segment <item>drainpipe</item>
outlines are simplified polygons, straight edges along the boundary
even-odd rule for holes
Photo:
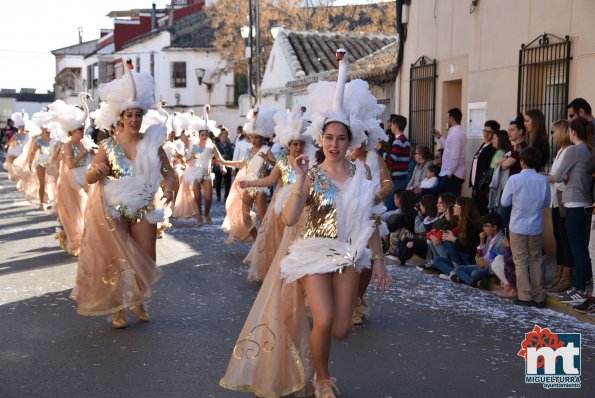
[[[154,31],[156,28],[156,5],[153,1],[152,5],[151,22],[151,31]]]
[[[401,75],[401,68],[403,61],[404,49],[407,33],[407,27],[406,25],[408,21],[403,21],[403,11],[406,7],[405,13],[406,12],[408,16],[408,7],[410,6],[411,0],[396,0],[396,28],[399,41],[396,64],[396,73],[397,73],[395,85],[395,113],[401,113],[401,86],[402,82]]]

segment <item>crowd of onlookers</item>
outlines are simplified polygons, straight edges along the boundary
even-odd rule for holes
[[[467,137],[461,126],[462,114],[456,107],[448,111],[448,131],[445,135],[434,129],[434,135],[441,145],[433,157],[431,147],[420,145],[413,149],[405,133],[408,119],[400,115],[391,115],[388,123],[390,142],[379,150],[391,172],[395,194],[385,202],[388,211],[383,215],[390,233],[385,243],[388,258],[402,265],[410,264],[412,257],[416,256],[427,261],[416,266],[420,271],[438,273],[441,278],[481,288],[488,287],[491,276],[498,277],[502,289],[494,292],[500,297],[511,298],[518,304],[543,308],[546,303],[546,290],[558,295],[560,302],[572,305],[574,309],[582,313],[595,314],[595,299],[587,291],[589,281],[595,277],[595,218],[591,219],[595,203],[593,178],[595,171],[595,152],[593,148],[595,122],[589,102],[577,97],[567,107],[568,118],[553,122],[550,127],[551,141],[543,112],[538,109],[531,109],[511,120],[505,131],[496,120],[486,120],[483,131],[483,140],[473,157],[469,172],[466,163]],[[544,217],[550,213],[557,265],[555,277],[546,284],[543,252]],[[470,197],[460,196],[465,180],[468,184]]]

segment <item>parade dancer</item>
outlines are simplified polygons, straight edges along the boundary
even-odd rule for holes
[[[383,159],[376,153],[376,148],[381,141],[388,141],[388,137],[382,128],[378,125],[372,124],[366,131],[366,141],[350,155],[352,160],[361,160],[370,168],[374,189],[374,205],[381,205],[387,197],[393,193],[393,184],[388,167]],[[372,275],[371,268],[364,268],[360,273],[360,278],[356,296],[356,305],[353,312],[352,321],[353,325],[359,325],[363,323],[363,318],[369,315],[369,305],[368,301],[364,299],[364,295],[370,282]],[[390,233],[386,225],[383,221],[380,225],[380,234],[382,238]],[[378,206],[376,216],[380,216],[387,209]],[[370,109],[373,109],[375,99],[371,99]],[[358,93],[349,93],[352,97]],[[362,89],[368,90],[363,86],[358,86]]]
[[[370,266],[371,255],[366,246],[368,242],[374,256],[373,279],[378,281],[377,287],[387,288],[389,281],[384,264],[377,225],[373,217],[373,183],[367,167],[360,161],[349,161],[346,157],[347,150],[357,148],[364,139],[364,132],[357,121],[346,116],[342,109],[344,104],[347,112],[361,108],[356,97],[343,104],[343,93],[347,75],[345,50],[340,50],[336,56],[340,59],[339,80],[335,88],[326,81],[309,86],[308,108],[318,110],[310,129],[315,140],[321,145],[325,158],[323,162],[309,170],[309,158],[303,154],[295,160],[296,181],[282,214],[288,226],[297,226],[303,221],[303,228],[286,228],[282,245],[290,246],[288,254],[280,249],[258,295],[234,349],[226,374],[219,384],[226,388],[253,392],[259,396],[278,397],[293,393],[308,394],[311,374],[312,359],[317,374],[312,381],[316,397],[334,397],[335,380],[331,379],[328,367],[331,335],[337,338],[345,338],[349,334],[356,287],[359,280],[359,269]],[[309,347],[306,342],[308,331],[302,288],[305,292],[312,312],[313,322]],[[330,106],[327,97],[332,97],[332,89],[336,93]],[[366,84],[361,81],[353,81],[349,84]]]
[[[8,172],[9,179],[16,181],[18,177],[13,171],[12,166],[14,161],[23,151],[23,149],[28,139],[25,129],[25,121],[28,117],[28,115],[18,112],[11,114],[14,125],[18,130],[16,134],[10,139],[7,145],[7,157],[5,162],[3,165],[4,169]]]
[[[73,256],[78,256],[82,237],[84,222],[84,212],[87,200],[87,194],[85,190],[85,177],[90,161],[91,146],[90,139],[84,139],[84,128],[88,113],[81,110],[77,107],[57,100],[50,108],[64,131],[68,133],[69,140],[62,145],[62,159],[60,169],[55,209],[63,231],[58,232],[57,237],[63,249]],[[81,93],[87,96],[89,94]]]
[[[278,187],[274,193],[265,216],[259,227],[257,237],[250,251],[243,262],[250,266],[248,279],[262,283],[276,254],[283,236],[285,224],[280,215],[284,205],[289,197],[292,187],[295,182],[295,171],[292,166],[296,158],[305,152],[313,163],[315,149],[312,143],[311,136],[305,133],[305,121],[302,117],[301,106],[296,106],[292,112],[279,111],[274,115],[276,141],[285,148],[289,149],[289,155],[280,157],[268,177],[252,181],[240,181],[240,187],[244,189],[252,187],[264,187],[271,186],[277,183]]]
[[[49,169],[55,159],[53,156],[54,145],[56,145],[56,139],[51,137],[51,134],[47,126],[42,126],[40,135],[31,141],[27,158],[27,166],[30,175],[34,173],[35,177],[29,182],[27,191],[30,192],[32,187],[37,186],[37,197],[40,204],[39,206],[40,210],[46,210],[48,206],[53,200],[55,191],[54,186],[50,186],[47,183]],[[24,195],[30,200],[34,200],[29,193]],[[52,184],[57,180],[54,177]]]
[[[203,225],[201,205],[203,195],[204,199],[205,220],[208,225],[212,225],[212,220],[210,216],[210,210],[212,202],[212,194],[213,188],[211,174],[211,162],[214,156],[221,160],[222,158],[213,142],[209,137],[209,133],[212,132],[217,135],[219,131],[216,127],[216,122],[208,119],[209,105],[205,105],[204,110],[203,118],[195,116],[191,119],[189,129],[193,132],[198,132],[198,142],[193,143],[189,158],[190,163],[183,177],[184,183],[192,188],[197,210],[196,220],[199,227]]]
[[[236,239],[243,243],[251,236],[255,240],[257,233],[255,215],[252,211],[252,206],[256,204],[258,219],[263,222],[266,211],[266,206],[268,195],[268,188],[251,188],[243,189],[240,185],[240,181],[254,181],[266,177],[269,165],[274,165],[276,161],[268,145],[263,145],[266,138],[271,138],[274,132],[274,123],[273,116],[277,111],[256,106],[248,115],[248,123],[244,126],[244,130],[251,139],[251,145],[241,161],[226,161],[222,159],[217,159],[218,164],[229,167],[235,167],[240,169],[232,186],[226,204],[226,216],[221,228],[229,235],[225,242],[231,245]]]
[[[77,314],[90,316],[112,314],[112,327],[123,328],[127,326],[126,308],[130,308],[139,320],[145,322],[149,321],[145,300],[153,293],[151,285],[159,279],[162,273],[156,264],[156,224],[163,220],[163,210],[156,209],[155,200],[162,199],[167,203],[172,200],[175,183],[174,173],[161,146],[165,139],[165,128],[159,124],[152,126],[143,134],[139,133],[144,113],[153,105],[153,78],[145,73],[135,74],[125,67],[125,76],[99,87],[99,93],[113,119],[112,125],[118,120],[124,125],[120,133],[103,141],[86,176],[87,183],[96,185],[88,201],[85,216],[85,228],[79,257],[76,282],[71,297],[77,304]],[[163,182],[164,198],[157,198],[156,193]]]

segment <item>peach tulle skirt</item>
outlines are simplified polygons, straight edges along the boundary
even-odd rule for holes
[[[276,254],[282,239],[285,225],[280,214],[276,214],[275,203],[278,198],[277,192],[275,192],[267,210],[266,214],[259,227],[257,237],[250,251],[243,262],[250,266],[248,279],[260,282],[264,279]]]
[[[199,211],[191,185],[185,183],[183,178],[180,178],[180,187],[176,196],[175,201],[172,217],[177,218],[189,218],[196,217]]]
[[[282,257],[286,255],[288,246],[299,236],[301,226],[286,227],[278,251],[261,287],[233,350],[225,376],[220,380],[220,385],[225,388],[239,391],[250,392],[262,397],[280,397],[294,393],[298,396],[309,396],[312,392],[311,380],[315,371],[311,358],[309,346],[310,327],[306,313],[304,292],[299,282],[288,284],[280,278],[280,264]]]
[[[89,198],[85,212],[85,224],[78,261],[77,275],[75,285],[70,297],[77,302],[77,314],[91,316],[108,314],[143,303],[153,292],[151,287],[162,275],[162,271],[158,268],[156,263],[138,244],[127,231],[127,226],[125,222],[111,218],[106,208],[104,200],[104,188],[102,183],[96,183],[94,189]]]
[[[70,169],[67,167],[65,162],[62,162],[56,200],[56,212],[58,219],[64,230],[66,237],[66,250],[72,255],[77,256],[79,252],[83,232],[84,222],[84,212],[87,200],[87,195],[75,176],[75,173],[80,172],[79,168]],[[85,170],[86,166],[80,168]]]
[[[223,222],[222,227],[223,231],[227,233],[228,237],[224,243],[231,244],[236,240],[244,242],[250,238],[250,232],[256,225],[256,216],[252,209],[253,200],[247,191],[241,188],[239,184],[242,173],[244,170],[243,168],[238,174],[232,185],[227,199],[225,204],[226,210],[226,216]]]
[[[16,187],[25,197],[28,201],[36,203],[39,199],[39,181],[35,165],[38,155],[38,153],[33,157],[31,170],[29,169],[28,156],[31,146],[35,140],[29,140],[25,145],[23,151],[13,162],[11,168],[12,179],[16,182]],[[49,203],[53,202],[57,193],[58,171],[58,165],[54,163],[48,166],[45,171],[46,183],[45,190],[46,196],[43,200]]]

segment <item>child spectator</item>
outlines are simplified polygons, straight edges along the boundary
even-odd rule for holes
[[[426,240],[426,234],[432,227],[433,222],[437,220],[437,198],[433,195],[424,195],[420,200],[418,210],[418,214],[415,220],[415,228],[414,226],[415,237],[404,239],[401,243],[396,254],[397,255],[401,265],[404,265],[414,254],[424,259],[427,255],[428,246]]]
[[[489,213],[482,218],[482,224],[483,231],[479,233],[480,244],[477,249],[476,260],[476,265],[460,265],[455,268],[455,273],[450,280],[456,281],[459,279],[471,286],[481,287],[480,282],[487,279],[492,272],[491,266],[494,259],[503,252],[503,247],[504,235],[500,229],[501,223],[501,217],[495,213]]]
[[[420,187],[422,189],[430,189],[435,188],[438,184],[438,174],[440,173],[440,169],[437,165],[432,165],[427,168],[426,174],[426,178],[421,182]]]
[[[512,259],[512,253],[510,247],[510,241],[507,235],[505,236],[503,242],[503,251],[501,255],[496,256],[492,263],[492,272],[499,278],[502,289],[494,292],[495,295],[502,298],[517,298],[515,265]]]
[[[514,302],[520,305],[541,307],[545,307],[545,294],[542,267],[542,236],[544,228],[544,208],[550,204],[550,192],[548,180],[545,176],[537,173],[535,169],[540,163],[540,151],[532,147],[526,147],[520,151],[520,158],[521,172],[510,177],[507,182],[502,195],[501,202],[502,206],[512,206],[510,221],[510,242],[516,270],[518,297]]]

